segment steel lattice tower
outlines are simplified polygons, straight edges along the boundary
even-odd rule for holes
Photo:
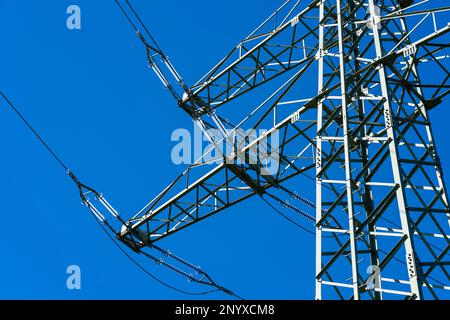
[[[448,64],[449,52],[449,7],[435,8],[437,1],[389,0],[315,0],[308,4],[301,1],[287,1],[194,86],[189,88],[152,38],[139,34],[146,48],[149,64],[178,101],[178,106],[190,115],[214,146],[123,226],[117,237],[134,250],[139,251],[176,232],[256,195],[264,199],[281,200],[275,193],[286,191],[315,211],[316,255],[316,299],[420,299],[445,297],[449,288],[450,210],[441,167],[429,118],[429,111],[444,102],[444,97],[450,92]],[[237,141],[238,128],[267,129],[252,141]],[[308,184],[315,186],[315,203],[299,194],[288,191]],[[116,211],[101,197],[102,204],[116,215]],[[285,203],[287,207],[307,217],[300,209]],[[268,169],[268,162],[277,164],[275,171]],[[173,86],[168,79],[173,76],[177,83]],[[254,104],[262,96],[266,98],[260,103]]]

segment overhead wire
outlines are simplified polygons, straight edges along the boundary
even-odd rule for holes
[[[155,45],[158,50],[164,55],[162,50],[155,39],[150,32],[149,29],[143,21],[140,16],[137,12],[132,5],[129,0],[125,0],[125,1],[137,19],[138,21],[144,29],[144,30]],[[117,0],[115,0],[116,2],[117,4]]]
[[[294,225],[306,232],[315,236],[315,232],[312,231],[304,227],[289,217],[278,209],[273,205],[266,199],[262,196],[261,195],[261,199],[270,207],[280,216]]]
[[[124,255],[140,269],[147,275],[157,282],[166,287],[172,290],[183,294],[197,296],[210,294],[216,292],[221,291],[220,289],[216,289],[208,291],[200,292],[191,292],[187,291],[177,288],[162,280],[153,274],[146,268],[140,263],[125,251],[122,247],[111,235],[108,231],[103,224],[100,223],[96,217],[93,217],[97,223],[105,233],[107,236]]]
[[[130,16],[128,14],[124,8],[120,3],[118,0],[114,0],[117,5],[130,24],[135,31],[138,32],[139,32],[139,30],[132,20]]]
[[[37,139],[52,156],[58,163],[66,172],[71,172],[68,168],[57,154],[45,141],[42,137],[28,121],[24,117],[14,105],[10,99],[1,91],[0,90],[0,94],[7,103],[9,106],[15,113],[24,123],[32,132]]]
[[[316,219],[314,217],[307,213],[299,209],[286,201],[285,201],[270,193],[266,192],[267,195],[273,199],[277,201],[284,206],[298,213],[299,215],[308,220],[311,222],[315,222]]]

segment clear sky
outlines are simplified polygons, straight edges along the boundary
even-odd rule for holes
[[[147,66],[143,47],[112,0],[34,1],[0,1],[0,31],[2,46],[0,53],[0,86],[82,180],[102,192],[126,216],[137,211],[159,192],[185,168],[171,162],[171,133],[178,128],[192,129],[192,122],[176,105]],[[151,280],[131,263],[105,236],[80,202],[76,188],[12,112],[2,104],[0,110],[0,183],[0,244],[2,260],[0,267],[0,298],[115,299],[175,299],[192,298],[172,291]],[[314,299],[314,238],[277,216],[260,200],[255,198],[164,240],[160,245],[201,266],[220,283],[246,298]],[[152,1],[134,0],[135,5],[173,62],[189,84],[194,83],[282,2],[273,0],[183,1]],[[431,114],[437,142],[445,172],[450,165],[450,150],[446,147],[448,132],[447,121],[450,111],[442,105]],[[66,8],[72,4],[80,5],[82,12],[82,30],[69,31],[66,27]],[[66,285],[68,265],[79,265],[82,273],[82,290],[67,290]],[[148,263],[150,270],[183,289],[191,289],[187,282],[163,271],[156,264]],[[223,293],[215,293],[206,298],[228,298]]]

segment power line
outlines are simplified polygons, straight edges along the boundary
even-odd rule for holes
[[[138,28],[136,26],[133,22],[131,18],[127,13],[123,6],[120,4],[118,0],[115,0],[115,2],[128,21],[132,27],[136,32],[139,32]]]
[[[309,221],[314,223],[316,222],[315,218],[305,212],[304,212],[292,205],[271,194],[266,191],[267,195],[274,199],[282,205],[300,214],[304,218]],[[315,236],[316,233],[302,226],[286,215],[279,210],[268,201],[262,196],[260,196],[263,201],[268,205],[279,215],[286,220],[291,223],[310,234]],[[311,201],[305,198],[299,199],[298,195],[287,189],[283,187],[281,189],[286,192],[291,196],[296,195],[295,198],[300,200],[305,203],[308,202],[308,205],[314,205]],[[326,236],[322,235],[323,238],[327,238],[340,237],[346,234],[340,234],[338,235],[332,235]]]
[[[150,32],[149,29],[143,21],[140,16],[134,8],[130,1],[126,0],[125,1],[125,2],[133,14],[136,19],[157,49],[162,56],[165,57],[165,56],[162,50],[157,42]],[[130,24],[133,29],[140,35],[140,31],[136,24],[133,20],[130,15],[124,7],[118,0],[114,0],[117,5]]]
[[[25,124],[32,132],[34,135],[45,148],[59,164],[66,172],[71,172],[54,150],[46,143],[42,137],[25,118],[14,105],[10,99],[1,91],[0,90],[0,94],[10,107]]]
[[[261,199],[270,207],[280,216],[286,220],[293,224],[304,231],[315,236],[315,233],[312,231],[302,226],[286,215],[279,210],[274,206],[266,199],[262,196],[261,195]]]
[[[188,295],[205,295],[213,293],[221,290],[218,288],[213,290],[201,292],[189,292],[175,287],[157,277],[149,271],[123,249],[111,235],[107,230],[103,224],[98,221],[94,215],[94,219],[107,236],[124,255],[140,269],[146,274],[154,280],[166,287],[180,293]]]
[[[286,201],[284,201],[276,196],[267,192],[265,193],[272,198],[277,201],[284,206],[298,213],[299,215],[308,220],[311,222],[315,222],[316,219],[314,217],[307,213],[303,211],[292,205]]]
[[[162,53],[163,52],[153,36],[151,34],[148,27],[145,24],[142,20],[137,12],[129,1],[130,0],[125,0],[125,1],[137,19],[149,37],[155,45],[158,50]],[[117,0],[116,1],[117,3]],[[164,54],[163,55],[164,57]]]

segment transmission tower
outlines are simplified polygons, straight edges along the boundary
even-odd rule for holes
[[[441,104],[450,91],[448,62],[450,37],[449,7],[436,7],[437,1],[388,0],[315,0],[309,3],[291,0],[286,2],[252,33],[242,41],[215,67],[192,87],[188,87],[134,11],[145,32],[134,26],[146,49],[149,64],[177,101],[178,106],[192,118],[213,146],[154,199],[128,221],[121,223],[117,238],[136,252],[198,222],[252,197],[259,196],[267,202],[275,200],[305,218],[311,218],[316,240],[316,299],[421,299],[449,297],[450,283],[450,211],[442,169],[434,140],[428,112]],[[316,212],[314,217],[274,195],[284,192]],[[241,128],[265,129],[264,133],[252,140],[238,139]],[[294,189],[308,184],[315,187],[315,194],[298,193]],[[116,217],[118,213],[100,196],[101,204]]]

